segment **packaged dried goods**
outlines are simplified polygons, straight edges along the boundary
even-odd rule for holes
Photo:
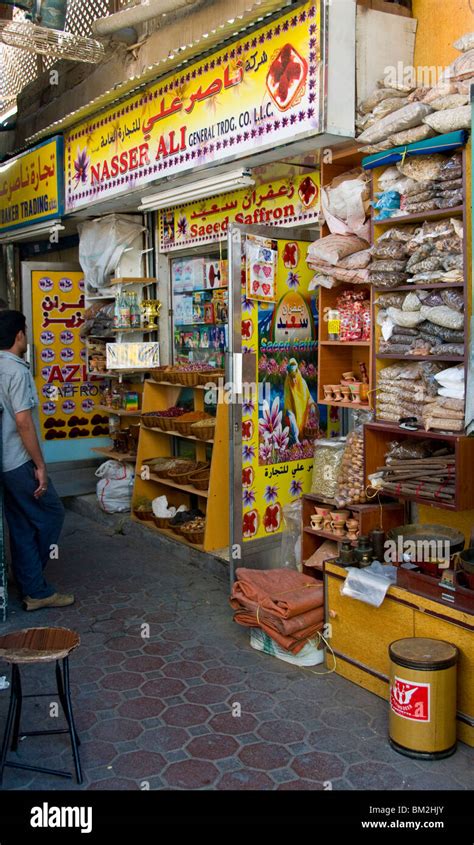
[[[392,441],[389,445],[389,449],[385,456],[387,464],[394,460],[413,460],[425,458],[430,455],[430,441],[417,441],[410,439],[405,439],[401,441]]]
[[[427,297],[423,301],[423,305],[430,307],[434,307],[445,304],[440,292],[436,291],[431,291]]]
[[[400,272],[404,270],[406,262],[402,260],[402,261],[395,260],[389,259],[373,260],[370,267],[371,272]]]
[[[363,425],[373,419],[373,414],[369,411],[354,411],[354,428],[347,438],[346,445],[339,468],[335,493],[336,504],[338,508],[343,508],[349,505],[362,503],[366,503],[364,464],[364,444]]]
[[[455,232],[455,220],[448,218],[437,221],[425,221],[414,237],[413,240],[418,243],[421,243],[446,236],[452,236]]]
[[[464,323],[464,315],[445,305],[434,307],[430,307],[422,305],[420,312],[422,319],[426,319],[440,326],[452,329],[460,329]]]
[[[390,145],[394,147],[416,143],[433,137],[435,133],[433,129],[425,124],[421,124],[421,125],[413,127],[409,129],[394,133],[389,137]]]
[[[461,238],[455,234],[451,236],[447,236],[439,240],[434,244],[434,248],[438,251],[443,253],[446,252],[446,253],[461,254],[463,250],[463,242]]]
[[[449,255],[443,256],[442,261],[442,266],[445,271],[449,271],[455,269],[463,269],[464,262],[462,254],[457,254],[455,255]]]
[[[354,270],[355,269],[364,269],[370,264],[371,258],[370,250],[367,249],[356,252],[342,259],[338,263],[338,267],[342,269]]]
[[[375,301],[376,305],[382,308],[386,308],[390,306],[396,307],[400,308],[404,300],[404,293],[385,293],[379,295]]]
[[[440,208],[455,208],[463,203],[463,190],[453,192],[449,192],[449,196],[442,196],[434,200],[436,207]]]
[[[312,493],[326,500],[333,500],[337,487],[337,479],[340,466],[345,448],[345,438],[338,439],[322,439],[315,441],[313,464],[312,489]]]
[[[474,75],[474,49],[471,49],[464,52],[454,60],[448,68],[445,76],[450,80],[456,79],[457,81]]]
[[[437,355],[457,355],[464,356],[464,344],[451,344],[446,343],[437,345],[432,348],[432,354]]]
[[[438,99],[431,102],[431,106],[437,111],[442,111],[448,109],[452,109],[466,105],[469,99],[467,94],[456,93]]]
[[[443,134],[464,129],[469,129],[471,125],[471,108],[469,104],[452,109],[435,112],[423,118],[423,122],[440,134]],[[369,132],[375,127],[371,127],[367,132]]]
[[[423,118],[429,115],[432,110],[431,106],[425,103],[414,102],[409,104],[379,120],[360,135],[357,140],[361,143],[368,144],[375,144],[398,132],[404,131],[416,126],[423,122]]]
[[[407,278],[406,274],[398,273],[376,272],[374,273],[370,273],[370,283],[381,288],[393,288],[404,284]]]
[[[474,49],[474,32],[470,32],[465,34],[458,39],[453,43],[453,47],[457,50],[461,52],[466,52]]]
[[[437,397],[429,400],[432,406],[435,402],[437,407],[447,409],[457,412],[464,412],[464,400],[440,397]]]
[[[421,300],[416,293],[409,292],[405,297],[403,301],[402,308],[403,311],[419,311],[421,308]]]
[[[407,244],[413,238],[418,228],[414,226],[408,226],[398,227],[394,226],[386,230],[378,239],[377,244],[388,240],[391,241],[398,241]]]
[[[447,289],[447,290],[442,291],[441,296],[442,300],[447,306],[455,310],[460,311],[464,310],[464,299],[463,295],[459,291]]]
[[[409,94],[407,98],[409,102],[423,101],[424,98],[432,88],[428,86],[419,86]]]
[[[405,205],[403,210],[410,214],[419,214],[436,209],[438,207],[436,198],[422,202],[410,202]]]
[[[391,149],[393,145],[389,139],[388,139],[375,144],[370,144],[364,145],[360,147],[360,151],[364,153],[364,155],[372,155]]]
[[[379,345],[379,353],[384,354],[390,353],[395,357],[399,356],[403,356],[407,354],[411,348],[411,344],[396,343],[381,341]]]
[[[372,111],[372,116],[377,120],[378,120],[396,111],[406,105],[408,102],[407,98],[398,96],[399,92],[397,92],[397,97],[388,97],[378,103]]]
[[[457,431],[464,431],[464,420],[444,419],[439,419],[428,417],[425,421],[425,430],[430,431],[428,430]]]
[[[378,240],[371,249],[372,259],[391,259],[399,261],[407,258],[407,254],[405,244],[397,240]]]
[[[389,316],[396,325],[408,327],[414,327],[427,318],[422,314],[423,310],[423,306],[420,310],[411,312],[392,307],[389,307],[387,312]]]
[[[314,242],[308,247],[308,259],[321,260],[333,265],[337,264],[339,260],[345,257],[361,250],[366,250],[369,246],[368,242],[352,234],[341,235],[335,234],[331,234]]]
[[[379,186],[382,191],[389,190],[393,184],[397,182],[400,178],[400,173],[395,165],[394,166],[387,167],[379,177],[378,182]]]
[[[448,80],[442,80],[430,89],[423,98],[422,102],[431,104],[434,101],[442,97],[451,95],[457,93],[458,91],[456,84],[454,80],[446,79]]]
[[[443,260],[441,256],[432,254],[416,263],[411,260],[408,262],[406,270],[409,269],[411,273],[415,274],[431,272],[435,270],[443,269]],[[408,267],[409,263],[411,267]],[[432,249],[431,244],[430,247]]]
[[[444,342],[449,343],[461,343],[464,339],[464,334],[463,330],[453,330],[436,325],[428,321],[426,321],[418,326],[420,333],[423,337],[438,338]]]
[[[417,337],[419,333],[418,328],[414,328],[394,325],[392,335],[395,337],[408,337],[413,339]],[[393,307],[398,307],[397,305]],[[403,297],[403,294],[400,295]]]
[[[424,182],[437,179],[439,175],[442,171],[442,167],[446,160],[442,154],[436,153],[425,155],[408,157],[397,165],[398,169],[402,174],[411,178],[419,182]]]
[[[458,93],[467,95],[469,97],[470,95],[471,87],[474,83],[474,76],[455,82]]]
[[[359,104],[358,110],[363,114],[367,114],[373,111],[378,105],[378,104],[387,99],[394,99],[392,98],[404,99],[406,95],[406,92],[397,90],[389,87],[384,87],[382,88],[376,88],[372,93],[372,94]]]

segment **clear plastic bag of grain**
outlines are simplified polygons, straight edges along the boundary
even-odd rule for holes
[[[366,495],[364,461],[364,439],[363,426],[373,420],[373,411],[363,409],[354,412],[354,428],[348,435],[338,473],[335,497],[337,507],[342,508],[354,504],[366,503]]]
[[[311,492],[326,501],[334,499],[337,483],[338,474],[346,443],[346,438],[336,438],[332,439],[321,439],[316,441],[314,451],[312,485]]]

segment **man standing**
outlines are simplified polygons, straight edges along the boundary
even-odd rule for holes
[[[64,509],[52,484],[49,480],[39,441],[38,398],[29,365],[22,359],[27,349],[26,318],[21,312],[10,310],[0,311],[0,402],[2,433],[2,461],[0,479],[3,484],[5,512],[9,528],[13,571],[27,610],[31,611],[46,607],[62,607],[74,603],[74,595],[60,595],[45,579],[43,571],[50,558],[51,547],[57,544],[64,520]]]

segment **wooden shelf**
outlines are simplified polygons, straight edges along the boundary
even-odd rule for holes
[[[394,216],[383,220],[377,220],[372,216],[372,221],[374,226],[390,226],[408,223],[421,222],[446,218],[462,215],[465,211],[465,205],[452,208],[437,209],[420,213],[413,214],[409,214],[405,216],[399,217]],[[388,166],[389,165],[384,165],[384,169]]]
[[[413,355],[405,356],[395,353],[377,353],[375,357],[379,360],[413,361],[431,361],[436,362],[436,361],[459,362],[457,363],[464,362],[464,356],[454,355],[431,355],[419,356]]]
[[[371,341],[333,341],[327,340],[329,341],[320,341],[318,345],[323,346],[349,347],[353,346],[370,347]]]
[[[304,526],[303,531],[318,537],[331,540],[335,542],[341,543],[346,540],[347,540],[347,536],[340,537],[335,535],[330,532],[315,530],[307,526]],[[357,545],[357,541],[350,541],[353,545]]]
[[[134,327],[130,327],[128,328],[113,328],[112,330],[114,334],[129,334],[134,333],[147,334],[159,331],[159,327],[152,328]]]
[[[148,528],[157,533],[168,537],[171,539],[201,551],[204,549],[203,545],[194,544],[189,542],[184,536],[185,535],[175,533],[172,529],[159,529],[151,520],[140,520],[133,516],[133,521],[146,526]]]
[[[318,399],[318,404],[320,404],[337,407],[349,408],[353,410],[358,410],[362,409],[367,410],[371,410],[369,403],[357,403],[349,401],[348,402],[342,401],[334,401],[322,400]]]
[[[178,432],[172,431],[166,431],[157,427],[142,426],[144,431],[152,431],[160,434],[182,438],[188,440],[194,441],[198,443],[213,444],[215,440],[204,440],[191,435],[185,435]]]
[[[127,411],[123,409],[116,409],[112,408],[102,405],[97,405],[96,408],[101,411],[108,413],[112,415],[128,417],[137,417],[141,416],[141,410],[135,411]]]
[[[162,381],[158,381],[154,379],[148,379],[147,382],[149,384],[154,384],[167,387],[172,387],[185,388],[189,389],[206,390],[206,386],[202,385],[185,385],[180,383],[178,384]]]
[[[156,278],[140,277],[119,277],[111,280],[105,287],[110,289],[115,287],[118,285],[122,286],[131,285],[139,285],[146,286],[159,283]]]
[[[181,485],[174,482],[169,479],[164,479],[153,473],[150,473],[150,480],[173,488],[203,498],[209,498],[209,490],[203,491],[198,489],[190,485]]]
[[[122,462],[131,463],[135,464],[137,459],[137,455],[125,454],[117,452],[111,449],[93,447],[91,451],[117,461]]]
[[[366,424],[367,429],[375,431],[379,430],[384,433],[391,433],[408,437],[419,437],[423,439],[430,439],[454,442],[465,436],[463,433],[452,433],[448,434],[432,431],[426,431],[422,428],[415,430],[407,430],[394,423],[380,420]],[[474,438],[470,439],[474,442]]]
[[[460,282],[440,282],[434,283],[420,283],[403,285],[392,288],[384,288],[374,287],[374,291],[377,293],[389,293],[405,291],[416,292],[417,290],[434,289],[457,288],[464,289],[464,283]]]

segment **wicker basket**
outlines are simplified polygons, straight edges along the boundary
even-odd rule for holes
[[[201,386],[205,386],[209,383],[217,384],[220,378],[222,378],[226,375],[224,370],[214,368],[214,369],[204,372],[198,374],[198,379],[197,384]]]
[[[185,470],[193,471],[193,466],[195,466],[195,462],[193,462],[183,459],[176,459],[170,458],[167,465],[165,465],[163,469],[159,469],[155,470],[155,474],[159,476],[160,478],[165,479],[169,479],[169,473],[175,470],[179,467]]]
[[[134,510],[133,512],[136,518],[140,520],[141,521],[153,521],[154,517],[153,511],[144,511]]]
[[[211,422],[207,425],[197,425],[196,423],[192,424],[190,430],[192,435],[203,441],[213,440],[215,432],[215,419],[211,424]]]
[[[181,532],[184,538],[190,543],[196,545],[203,545],[204,541],[205,531],[205,527],[201,531],[191,530],[186,530],[186,524],[184,524]]]
[[[183,524],[179,525],[173,525],[169,524],[169,529],[171,529],[175,534],[180,535],[182,534]]]
[[[188,483],[197,489],[203,491],[207,491],[209,487],[210,479],[210,473],[209,469],[203,469],[189,474],[189,481]]]
[[[185,436],[193,436],[192,425],[200,419],[214,419],[204,412],[197,411],[196,414],[199,414],[199,418],[197,419],[187,421],[183,421],[178,417],[175,421],[175,430]]]
[[[169,528],[170,517],[158,517],[154,515],[153,518],[154,523],[157,528],[161,529],[165,529]]]
[[[169,472],[168,479],[179,485],[186,485],[190,484],[190,476],[200,471],[209,472],[208,465],[204,462],[194,462],[193,466],[181,471],[179,467]]]
[[[141,422],[145,428],[162,428],[162,422],[161,422],[163,418],[156,414],[148,415],[142,415],[140,418]]]

